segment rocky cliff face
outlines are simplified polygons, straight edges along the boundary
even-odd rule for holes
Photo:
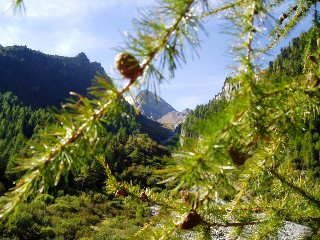
[[[142,90],[144,91],[139,92],[133,101],[130,101],[139,111],[142,114],[146,116],[151,119],[160,123],[167,128],[175,131],[184,120],[186,116],[190,111],[190,109],[187,109],[181,112],[179,112],[176,110],[169,104],[164,100],[158,96],[151,92],[147,90]]]
[[[232,78],[226,78],[226,79],[222,88],[221,92],[216,95],[212,101],[217,100],[223,99],[230,100],[232,96],[232,92],[237,91],[235,90],[239,89],[240,85],[239,83],[234,83],[229,80]]]
[[[171,112],[176,112],[176,110],[169,104],[161,98],[153,93],[147,90],[144,90],[139,92],[135,98],[135,106],[139,111],[139,112],[153,120],[157,121],[158,120],[165,115]]]
[[[159,119],[157,121],[167,128],[174,130],[178,128],[182,123],[187,115],[190,111],[190,109],[187,109],[181,112],[176,111],[172,111],[166,114]]]

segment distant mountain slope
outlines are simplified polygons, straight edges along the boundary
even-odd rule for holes
[[[170,112],[163,116],[159,119],[158,118],[158,122],[171,129],[175,129],[182,123],[189,112],[191,110],[187,109],[182,112],[174,111]]]
[[[130,100],[129,102],[134,105],[138,109],[140,113],[149,118],[160,123],[164,126],[169,129],[174,130],[182,123],[186,116],[190,111],[190,109],[187,109],[181,112],[179,112],[173,108],[173,107],[160,97],[151,92],[147,90],[143,90],[138,93],[134,100]]]
[[[65,57],[45,54],[38,51],[32,50],[24,46],[2,47],[0,44],[0,93],[11,92],[25,105],[30,106],[34,109],[45,108],[52,106],[60,107],[62,102],[66,102],[66,98],[70,97],[70,91],[76,92],[86,96],[87,88],[91,86],[91,83],[97,73],[103,73],[104,70],[100,64],[96,62],[90,62],[85,54],[81,53],[74,57]],[[134,116],[134,120],[139,126],[139,130],[143,133],[148,134],[151,138],[159,143],[165,143],[167,139],[171,138],[173,133],[169,130],[165,128],[159,123],[152,120],[140,114]],[[133,108],[130,112],[135,115]]]
[[[176,112],[176,111],[173,107],[160,97],[151,92],[147,90],[144,90],[139,92],[135,98],[135,104],[138,110],[144,115],[150,118],[150,119],[157,120],[159,119],[163,116],[171,112]]]
[[[0,44],[0,92],[5,92],[10,91],[20,99],[26,105],[31,105],[33,109],[42,108],[49,106],[55,106],[59,107],[61,102],[65,102],[65,98],[70,97],[69,92],[72,91],[85,95],[87,88],[91,85],[91,81],[98,72],[103,73],[104,71],[100,63],[94,62],[90,62],[85,54],[81,53],[74,57],[65,57],[45,54],[38,51],[32,50],[24,46],[2,47]]]
[[[140,124],[140,132],[145,133],[154,140],[163,145],[167,145],[167,140],[173,137],[174,133],[170,130],[164,127],[158,122],[152,120],[148,118],[140,113],[138,113],[135,117],[136,121]]]

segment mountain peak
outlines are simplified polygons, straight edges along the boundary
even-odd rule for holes
[[[158,120],[159,119],[163,116],[170,112],[176,112],[176,111],[173,107],[160,97],[154,93],[151,92],[147,90],[143,90],[139,92],[135,98],[135,104],[138,109],[141,113],[154,120]]]
[[[104,69],[96,62],[91,63],[84,52],[80,53],[74,57],[67,57],[47,54],[31,49],[26,46],[18,46],[14,46],[0,47],[0,92],[5,92],[10,91],[16,95],[24,104],[32,106],[33,109],[44,108],[51,106],[60,107],[62,102],[71,95],[68,93],[71,91],[84,95],[87,93],[87,88],[91,86],[91,82],[97,72],[103,73]]]
[[[176,110],[169,104],[159,96],[147,90],[142,90],[136,95],[135,99],[131,99],[131,103],[138,109],[140,113],[151,119],[160,123],[167,128],[175,131],[178,127],[184,120],[186,116],[190,111],[190,109],[186,109],[180,113]]]

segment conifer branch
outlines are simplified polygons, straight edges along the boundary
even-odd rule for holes
[[[297,186],[293,183],[288,181],[282,176],[273,169],[269,169],[269,172],[275,177],[281,181],[281,182],[289,187],[297,193],[308,200],[309,201],[316,205],[319,209],[320,207],[320,200],[317,199],[305,191],[301,188]]]
[[[11,0],[11,4],[5,9],[8,10],[10,8],[12,8],[13,12],[13,14],[15,14],[20,11],[25,11],[25,9],[24,0]]]
[[[108,94],[109,99],[101,105],[94,105],[94,99],[88,99],[77,94],[79,98],[79,102],[75,104],[65,104],[73,113],[62,112],[60,116],[63,125],[67,119],[71,120],[71,127],[62,127],[63,132],[56,132],[56,129],[51,133],[46,133],[44,136],[48,137],[48,143],[44,144],[45,148],[33,152],[33,156],[29,160],[33,162],[29,165],[19,166],[18,169],[28,171],[24,177],[18,181],[16,186],[7,196],[5,201],[8,201],[1,210],[0,218],[4,216],[13,210],[17,204],[36,193],[36,191],[42,192],[43,190],[48,188],[47,184],[52,184],[51,178],[55,178],[54,182],[57,183],[62,173],[66,174],[63,157],[68,157],[69,168],[74,163],[65,151],[72,145],[75,146],[77,140],[83,138],[85,134],[95,122],[104,116],[110,109],[133,85],[138,78],[134,78],[119,92],[109,84],[99,86],[105,89],[106,94],[111,91],[112,95]],[[179,27],[182,21],[190,13],[191,7],[196,1],[186,0],[186,3],[170,28],[166,30],[165,35],[158,35],[159,43],[148,55],[148,58],[141,63],[141,68],[144,70],[149,67],[151,63],[159,52],[163,50],[169,43],[170,38]],[[56,173],[50,173],[50,177],[47,179],[48,170],[57,164],[61,164],[57,171],[56,176],[53,175]],[[97,100],[102,97],[100,93],[96,93]],[[59,136],[59,142],[56,143],[55,136]],[[20,1],[15,6],[20,6],[24,2]],[[109,80],[105,79],[106,84]]]
[[[144,71],[144,79],[139,82],[141,83],[147,82],[149,84],[151,76],[153,76],[157,79],[159,83],[165,78],[163,74],[164,69],[168,67],[168,72],[172,78],[178,65],[181,61],[185,62],[185,58],[184,49],[187,42],[196,52],[196,48],[199,47],[199,42],[197,34],[198,28],[204,30],[198,17],[192,13],[194,7],[202,1],[198,0],[182,0],[177,3],[174,1],[166,1],[158,8],[154,11],[150,11],[141,14],[143,19],[138,20],[134,19],[134,27],[136,30],[135,36],[131,34],[127,34],[127,37],[124,39],[126,47],[117,49],[121,52],[131,52],[132,55],[137,56],[142,59],[140,64]],[[159,66],[155,66],[158,62]]]
[[[257,220],[255,221],[251,221],[235,222],[231,222],[217,223],[213,223],[205,221],[204,222],[205,225],[212,227],[226,227],[224,228],[233,227],[241,227],[253,225],[261,224],[269,220]]]
[[[277,36],[265,49],[255,50],[255,41],[258,36],[258,16],[265,20],[270,10],[284,2],[280,0],[272,1],[240,0],[228,2],[218,8],[206,11],[200,16],[193,14],[193,7],[200,3],[207,5],[207,1],[193,0],[163,1],[162,7],[149,14],[145,14],[141,20],[135,20],[136,36],[129,35],[126,41],[126,47],[119,49],[123,52],[130,51],[141,59],[139,66],[144,72],[144,76],[149,82],[150,73],[154,73],[159,82],[163,79],[163,71],[167,65],[172,77],[179,61],[185,61],[184,53],[185,43],[189,43],[194,48],[200,47],[196,27],[202,28],[200,20],[223,11],[232,10],[228,18],[233,27],[231,33],[237,37],[237,44],[233,49],[241,65],[234,80],[242,84],[237,92],[232,93],[231,99],[224,107],[223,112],[216,113],[205,126],[205,131],[198,139],[194,140],[192,147],[186,147],[176,154],[173,165],[162,171],[171,179],[175,180],[176,190],[183,188],[198,193],[188,199],[173,198],[165,199],[158,196],[149,196],[146,202],[160,205],[165,210],[169,209],[178,214],[182,210],[204,213],[202,217],[197,213],[197,220],[210,227],[240,227],[280,221],[276,216],[267,216],[271,212],[265,207],[261,207],[266,215],[267,219],[249,221],[257,218],[250,207],[251,202],[261,202],[260,197],[250,193],[261,183],[268,183],[270,175],[314,205],[319,208],[320,200],[284,177],[274,168],[269,168],[278,153],[281,157],[278,167],[285,163],[284,154],[287,150],[287,139],[293,130],[299,132],[304,123],[309,120],[311,115],[318,111],[319,95],[317,88],[303,84],[296,79],[291,83],[268,86],[267,85],[256,86],[255,57],[271,49],[300,22],[303,17],[307,15],[314,1],[304,0],[299,1],[299,6],[289,6],[287,26],[281,27],[281,19],[270,35]],[[97,140],[92,132],[100,120],[105,117],[114,117],[113,109],[118,107],[117,103],[121,100],[124,94],[134,87],[135,83],[145,81],[131,78],[129,83],[120,91],[109,85],[104,85],[102,92],[94,92],[93,100],[77,95],[80,100],[76,103],[68,103],[58,118],[60,123],[43,134],[43,147],[37,147],[29,161],[19,168],[28,171],[5,200],[9,201],[0,212],[1,217],[13,210],[18,203],[56,184],[61,175],[66,175],[73,165],[79,164],[72,159],[71,149],[80,149],[78,145],[88,137],[93,142]],[[134,200],[143,201],[137,194],[141,189],[124,182],[122,187],[129,188],[126,195]],[[227,201],[217,207],[213,203],[220,193],[227,190],[232,190]],[[108,165],[104,163],[111,187],[116,188],[121,186],[112,175]],[[272,199],[273,189],[263,189],[266,201]],[[280,196],[283,205],[291,197],[296,196],[289,191],[284,197]],[[202,219],[210,219],[216,212],[215,221],[211,223]],[[174,231],[175,227],[163,235],[170,234]],[[226,219],[234,219],[233,223],[224,221]],[[18,6],[24,1],[14,1]],[[159,67],[153,66],[160,61]],[[317,216],[309,219],[318,220]],[[206,198],[200,198],[201,193]],[[168,213],[167,218],[173,217]],[[97,103],[102,99],[102,103]]]
[[[150,65],[150,64],[155,57],[157,53],[165,47],[168,43],[169,39],[174,31],[176,31],[176,30],[181,22],[181,21],[190,11],[191,5],[195,2],[191,0],[187,0],[184,9],[174,22],[173,24],[165,34],[163,38],[161,40],[159,45],[154,48],[152,52],[149,53],[149,57],[145,63],[143,63],[143,68]]]
[[[231,9],[236,5],[233,3],[228,3],[224,6],[220,7],[210,10],[206,12],[201,15],[200,14],[200,19],[203,19],[209,16],[220,13],[221,12],[225,11],[229,9]]]
[[[305,0],[303,1],[299,1],[295,4],[294,5],[290,5],[282,14],[279,18],[279,19],[274,28],[270,33],[269,36],[273,38],[269,44],[262,50],[262,53],[265,53],[277,46],[281,41],[283,39],[301,22],[301,20],[307,16],[313,4],[313,1],[309,0]],[[286,24],[282,24],[284,20],[288,20]]]

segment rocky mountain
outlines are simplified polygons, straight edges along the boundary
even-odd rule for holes
[[[160,123],[165,127],[172,130],[176,130],[181,124],[184,120],[187,115],[190,111],[188,108],[182,112],[176,111],[173,107],[160,97],[153,93],[147,90],[143,90],[138,93],[133,101],[130,101],[139,111],[142,114],[146,116],[151,119]]]
[[[144,91],[141,91],[136,95],[134,103],[136,108],[140,111],[139,112],[153,120],[157,121],[159,119],[165,115],[171,112],[176,112],[176,111],[173,107],[160,97],[153,93],[147,90],[142,90]]]
[[[157,121],[167,128],[172,129],[174,130],[178,128],[184,120],[187,115],[190,111],[190,110],[188,107],[187,109],[182,111],[183,112],[173,111],[172,111],[166,114],[159,119]]]
[[[103,67],[98,62],[90,62],[85,53],[80,53],[74,57],[67,57],[45,54],[41,52],[30,49],[25,46],[16,46],[2,47],[0,44],[0,93],[11,92],[25,105],[30,106],[34,109],[46,108],[53,106],[60,108],[62,103],[66,102],[66,98],[70,97],[70,91],[76,92],[86,96],[88,86],[90,88],[93,78],[99,73],[104,73]],[[151,120],[142,114],[138,114],[134,116],[134,121],[138,123],[140,132],[148,134],[151,138],[159,143],[166,143],[169,138],[173,135],[172,131],[164,127],[158,122]],[[133,114],[136,112],[133,110],[128,110]]]

